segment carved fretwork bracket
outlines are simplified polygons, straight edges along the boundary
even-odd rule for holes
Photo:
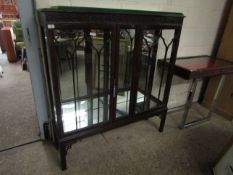
[[[68,150],[72,148],[72,143],[68,143],[70,144],[65,145],[65,155],[67,155],[68,151]]]

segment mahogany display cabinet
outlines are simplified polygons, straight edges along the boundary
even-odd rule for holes
[[[50,132],[60,152],[61,164],[62,170],[66,169],[66,157],[67,151],[77,139],[92,135],[140,120],[155,116],[159,116],[161,120],[159,131],[162,132],[165,124],[169,94],[171,86],[173,72],[173,68],[176,58],[184,15],[180,13],[172,13],[130,10],[105,9],[73,7],[54,7],[39,10],[38,14],[40,23],[41,37],[44,49],[44,63],[49,94],[49,102],[52,115],[50,122]],[[164,61],[169,60],[169,66],[161,65],[157,65],[158,58]]]

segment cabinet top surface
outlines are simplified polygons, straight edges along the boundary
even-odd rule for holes
[[[84,7],[80,7],[62,6],[55,6],[50,8],[45,8],[38,10],[41,12],[56,12],[75,13],[98,13],[115,14],[119,14],[144,15],[152,15],[168,17],[177,17],[184,18],[185,16],[181,13],[167,12],[149,11],[139,10],[121,9],[100,8]]]

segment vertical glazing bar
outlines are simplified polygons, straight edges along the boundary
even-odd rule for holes
[[[128,112],[129,108],[128,110],[129,106],[128,108],[130,102],[128,101],[130,100],[129,97],[129,90],[131,90],[127,88],[129,88],[129,83],[131,83],[131,72],[132,70],[130,69],[132,62],[133,50],[133,46],[134,36],[131,36],[131,29],[125,29],[124,31],[126,32],[129,38],[130,42],[130,49],[128,53],[127,52],[126,66],[125,75],[124,84],[124,88],[126,88],[126,112]]]
[[[139,80],[140,71],[141,63],[142,44],[143,40],[143,31],[141,27],[142,26],[136,26],[135,37],[135,43],[133,56],[133,60],[135,64],[132,69],[132,83],[130,97],[129,115],[129,116],[133,117],[135,113],[135,109],[137,98],[137,92]]]
[[[77,114],[76,117],[76,121],[78,124],[78,128],[79,128],[81,123],[79,122],[81,122],[80,117],[80,103],[79,98],[80,94],[79,91],[80,93],[79,88],[79,79],[78,64],[79,66],[78,61],[78,57],[76,51],[76,43],[75,46],[74,57],[76,61],[76,66],[75,64],[76,70],[76,75],[77,89],[77,96],[75,98],[75,104],[77,103],[78,118],[77,120]],[[78,119],[78,123],[77,121]]]
[[[104,96],[104,104],[103,102],[104,114],[103,119],[105,122],[108,118],[108,107],[109,109],[108,103],[108,99],[109,83],[109,58],[110,60],[109,55],[109,45],[110,41],[109,43],[110,35],[109,30],[104,30],[104,86],[103,90]]]
[[[52,86],[51,82],[52,78],[50,75],[49,70],[50,70],[49,66],[49,62],[48,58],[49,58],[47,55],[49,51],[47,50],[48,48],[46,46],[46,37],[45,32],[43,27],[41,27],[42,43],[43,43],[42,46],[43,47],[42,51],[44,52],[43,57],[44,60],[45,74],[46,85],[48,89],[47,95],[48,99],[48,103],[51,115],[49,115],[49,123],[51,130],[50,135],[51,135],[57,149],[58,149],[58,137],[57,126],[56,122],[55,115],[53,108],[55,104],[54,104],[55,102],[53,100],[53,93]]]
[[[163,64],[162,69],[161,78],[160,82],[158,95],[158,99],[160,99],[161,92],[162,88],[163,81],[165,70],[165,64],[166,66],[165,62],[166,64],[167,54],[169,47],[168,48],[165,44],[165,51],[164,58],[162,64]],[[161,37],[162,35],[162,30],[161,32]]]
[[[97,106],[98,110],[97,108],[98,112],[97,114],[98,114],[97,118],[98,118],[97,122],[98,121],[97,123],[99,123],[100,108],[100,70],[101,72],[100,67],[100,59],[101,51],[97,52],[98,61],[97,59],[98,63],[97,65],[98,67],[97,71],[98,69],[97,77],[98,75],[98,89],[97,87],[98,91],[97,89],[98,93],[97,91],[98,95],[98,99],[97,103],[98,107]]]
[[[126,112],[128,112],[128,108],[129,98],[129,91],[127,87],[126,96]]]
[[[128,86],[129,81],[128,81],[130,77],[129,76],[130,72],[129,68],[132,55],[133,45],[132,47],[133,42],[133,38],[131,37],[130,32],[129,32],[126,30],[125,30],[129,37],[130,41],[130,49],[128,54],[127,52],[126,67],[125,74],[124,83],[124,87],[128,89]],[[128,90],[127,91],[127,97],[128,95]]]
[[[47,32],[48,32],[47,37],[48,44],[51,64],[52,65],[54,66],[50,66],[52,77],[51,77],[53,85],[54,94],[55,102],[55,106],[56,110],[55,112],[57,116],[58,130],[60,138],[61,137],[63,136],[64,132],[62,120],[61,100],[60,91],[59,74],[56,57],[55,52],[54,38],[54,34],[52,29],[48,29]]]
[[[75,114],[76,130],[77,128],[77,112],[76,97],[76,88],[75,73],[75,64],[76,66],[75,61],[76,63],[75,56],[75,52],[72,57],[71,65],[72,73],[73,88],[74,100]]]
[[[146,62],[145,77],[146,78],[145,83],[144,90],[142,90],[144,94],[143,103],[143,111],[144,111],[146,106],[146,102],[148,90],[148,77],[149,79],[148,75],[150,71],[149,71],[151,67],[151,57],[152,47],[149,46],[148,51],[148,56],[146,58]]]
[[[93,95],[92,97],[93,83],[92,78],[93,74],[92,69],[93,71],[92,58],[92,40],[90,34],[90,30],[86,29],[84,32],[85,44],[84,53],[85,51],[85,74],[87,86],[87,93],[89,98],[88,99],[88,126],[92,125],[93,123]]]
[[[175,32],[173,42],[171,54],[170,65],[169,63],[167,79],[164,93],[163,104],[166,105],[166,109],[169,97],[171,85],[174,71],[174,65],[176,61],[176,59],[179,43],[181,31],[181,27],[177,28],[176,27]],[[166,119],[166,111],[165,114],[161,116],[161,119],[159,131],[161,132],[163,131]]]
[[[150,98],[152,91],[153,84],[154,78],[155,69],[157,56],[158,45],[159,35],[160,30],[155,30],[154,35],[154,40],[152,48],[152,57],[150,63],[150,68],[148,84],[146,92],[146,101],[145,103],[146,109],[149,109],[150,102]]]
[[[165,105],[166,104],[167,106],[170,90],[172,81],[174,70],[174,65],[176,61],[177,54],[180,38],[181,31],[181,27],[180,27],[176,29],[175,28],[174,38],[172,47],[170,63],[168,67],[168,73],[167,77],[166,86],[165,88],[163,101]]]
[[[80,46],[80,43],[84,40],[79,40],[80,35],[78,33],[78,37],[77,38],[73,40],[74,51],[73,52],[74,59],[76,60],[76,66],[75,64],[76,69],[76,73],[77,89],[77,97],[75,99],[75,104],[77,104],[78,118],[78,128],[82,127],[81,126],[81,115],[80,117],[81,113],[80,98],[79,80],[79,71],[78,67],[79,63],[79,58],[77,52],[77,51]]]
[[[112,32],[111,43],[111,74],[110,93],[111,91],[110,98],[110,121],[115,120],[116,116],[116,95],[114,95],[117,88],[118,78],[117,74],[118,70],[119,53],[120,31],[119,25],[115,25],[113,28]]]

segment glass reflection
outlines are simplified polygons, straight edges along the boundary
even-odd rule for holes
[[[60,93],[62,105],[62,116],[64,132],[67,132],[91,126],[109,120],[109,101],[110,97],[109,93],[110,67],[111,67],[110,50],[111,41],[110,40],[111,32],[108,30],[54,30],[54,43],[56,52],[57,64],[59,68],[60,84]]]
[[[164,62],[168,61],[171,55],[171,50],[173,42],[174,30],[145,30],[143,35],[142,54],[140,60],[141,63],[140,68],[139,82],[138,86],[137,99],[141,97],[141,100],[136,102],[136,109],[135,113],[140,113],[151,109],[159,106],[163,100],[164,96],[165,85],[167,77],[167,68],[164,64],[158,65],[157,62],[159,58]]]
[[[129,114],[130,94],[131,85],[132,77],[132,72],[133,54],[135,35],[135,29],[121,29],[120,32],[119,54],[118,67],[118,83],[117,98],[116,113],[116,117],[124,117],[128,115]]]

